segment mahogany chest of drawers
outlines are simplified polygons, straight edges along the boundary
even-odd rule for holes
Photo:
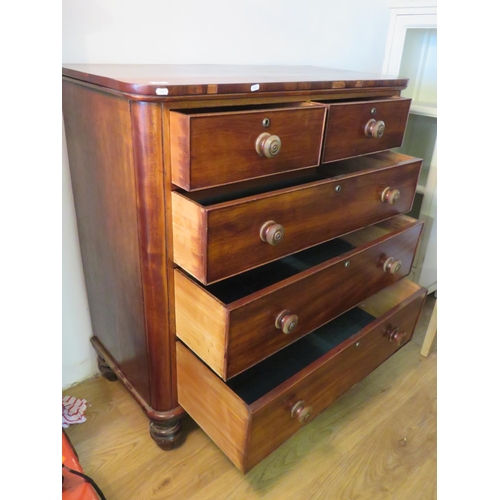
[[[410,340],[427,291],[407,279],[422,228],[421,223],[405,215],[412,206],[422,161],[389,151],[402,144],[411,101],[400,96],[408,81],[312,67],[163,66],[70,65],[63,68],[63,112],[82,257],[99,368],[110,380],[119,378],[148,415],[151,435],[160,446],[169,447],[179,439],[183,412],[187,412],[241,470],[246,472]]]

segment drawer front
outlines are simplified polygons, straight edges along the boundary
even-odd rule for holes
[[[398,229],[334,258],[232,303],[223,304],[207,290],[193,282],[179,270],[175,270],[176,335],[184,342],[225,381],[238,374],[336,317],[368,297],[409,274],[423,223],[403,216],[397,216],[402,222]],[[302,262],[296,258],[298,268],[302,267]],[[391,266],[385,264],[394,262]]]
[[[304,425],[296,418],[291,418],[291,410],[298,401],[304,401],[304,405],[312,410],[308,422],[335,401],[341,395],[364,378],[399,349],[399,344],[389,341],[389,336],[397,327],[401,333],[407,333],[407,342],[413,333],[414,328],[426,295],[425,289],[410,300],[397,307],[386,316],[377,320],[341,346],[336,353],[331,353],[327,360],[311,369],[309,373],[296,377],[297,381],[288,389],[282,392],[277,390],[275,396],[255,411],[252,420],[252,432],[250,436],[249,448],[246,455],[246,467],[250,469]]]
[[[180,342],[177,343],[178,387],[179,403],[241,470],[246,471],[254,466],[344,393],[370,373],[410,339],[426,295],[426,290],[410,283],[413,292],[367,326],[266,394],[255,402],[247,404]],[[298,405],[302,400],[303,406]]]
[[[207,207],[197,206],[179,193],[173,193],[174,261],[202,283],[212,283],[283,257],[409,210],[412,205],[421,165],[420,159],[383,170],[366,173],[360,173],[267,194]],[[270,244],[262,238],[262,233],[271,222],[284,228],[284,237],[276,244]],[[400,191],[400,198],[392,204],[382,200],[382,195],[388,188]]]
[[[409,274],[422,227],[418,224],[403,232],[339,260],[336,264],[287,285],[242,307],[237,307],[229,313],[229,328],[227,350],[227,378],[231,378],[303,336],[311,332],[380,290],[394,283]],[[284,311],[289,311],[288,315],[296,315],[298,320],[297,326],[288,334],[276,328],[276,321]],[[401,263],[398,271],[393,274],[388,270],[384,271],[384,264],[390,257]]]
[[[392,99],[353,103],[341,103],[329,104],[328,114],[322,159],[323,163],[385,150],[401,146],[402,144],[410,107],[411,99],[401,98],[392,98]]]
[[[319,162],[326,112],[326,106],[319,104],[306,104],[275,109],[229,112],[221,112],[194,114],[175,112],[170,112],[172,183],[189,191],[261,177],[287,171],[317,166]]]

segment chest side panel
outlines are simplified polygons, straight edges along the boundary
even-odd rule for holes
[[[83,265],[93,330],[94,334],[120,366],[129,381],[145,400],[149,402],[148,362],[143,307],[143,301],[136,203],[136,193],[129,106],[129,101],[67,82],[63,82],[63,111],[72,184]]]

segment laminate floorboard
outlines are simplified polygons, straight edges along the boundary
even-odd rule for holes
[[[66,390],[64,394],[86,399],[89,405],[86,412],[87,422],[70,426],[67,433],[79,456],[82,467],[99,485],[109,500],[244,500],[248,499],[299,500],[428,500],[436,498],[437,481],[436,348],[434,344],[427,359],[421,356],[420,351],[435,299],[429,295],[412,341],[342,397],[246,475],[242,475],[199,427],[187,416],[183,422],[185,442],[176,449],[166,452],[159,449],[149,436],[148,419],[120,382],[107,382],[103,377],[92,378]]]

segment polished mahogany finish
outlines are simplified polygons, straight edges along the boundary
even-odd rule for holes
[[[150,418],[150,436],[164,449],[181,442],[181,419],[186,409],[241,469],[247,471],[341,394],[409,340],[424,292],[401,278],[408,273],[422,225],[403,215],[412,205],[422,161],[389,151],[403,136],[409,100],[399,97],[408,80],[312,67],[139,65],[67,65],[63,70],[63,111],[81,251],[94,335],[91,340],[99,356],[99,368],[108,379],[118,378]],[[353,314],[364,318],[362,325],[323,333],[333,320],[345,325]],[[293,364],[281,353],[296,352]],[[314,345],[322,347],[317,357]]]
[[[355,92],[366,89],[373,93],[380,89],[405,89],[409,79],[328,68],[308,66],[222,65],[178,65],[160,64],[138,65],[94,64],[64,64],[63,75],[67,77],[96,85],[143,99],[150,96],[158,100],[182,96],[216,96],[236,94],[249,94],[257,98],[261,94],[280,94],[298,92],[316,92],[347,89]]]
[[[355,160],[348,160],[322,169],[321,180],[314,181],[221,202],[214,202],[210,191],[199,194],[172,192],[172,201],[174,236],[174,261],[203,284],[209,284],[253,268],[349,232],[407,211],[411,208],[421,167],[421,160],[394,153],[387,152]],[[262,236],[263,227],[273,221],[283,227],[283,234],[278,241],[270,242]],[[396,203],[385,203],[380,199],[387,184],[399,189],[400,195]]]
[[[250,469],[309,421],[394,353],[403,344],[388,341],[388,333],[397,327],[409,333],[407,340],[411,337],[427,291],[404,279],[381,292],[372,301],[368,300],[361,307],[371,311],[373,321],[279,385],[254,401],[246,402],[207,367],[179,341],[177,345],[179,392],[179,402],[194,419],[240,469],[246,471]]]
[[[82,87],[73,83],[63,82],[63,100],[64,120],[80,244],[93,331],[120,366],[130,382],[147,402],[151,403],[149,370],[150,364],[147,349],[147,328],[144,315],[140,241],[138,237],[141,222],[138,218],[136,202],[136,168],[134,162],[133,138],[130,133],[132,122],[129,105],[126,100]]]
[[[364,229],[345,237],[345,241],[352,242],[352,249],[334,257],[336,251],[327,244],[266,267],[262,273],[254,272],[205,288],[196,283],[179,270],[175,270],[176,335],[182,340],[224,380],[231,378],[314,330],[383,288],[401,279],[410,272],[415,252],[423,224],[403,215],[378,225]],[[397,272],[385,272],[384,265],[388,256],[396,255],[400,262]],[[246,281],[262,282],[261,288],[249,289]],[[253,292],[240,297],[239,288]],[[272,276],[268,281],[261,274]]]
[[[104,368],[103,376],[109,380],[114,382],[115,378],[109,374],[109,370],[123,383],[133,397],[141,407],[150,420],[150,434],[160,447],[165,448],[170,448],[182,440],[181,429],[182,431],[181,420],[184,415],[184,411],[180,406],[176,405],[171,409],[166,411],[159,411],[153,408],[149,404],[130,382],[126,375],[123,372],[120,365],[116,363],[112,357],[96,337],[92,337],[91,342],[98,355],[99,366]]]
[[[132,102],[66,81],[63,84],[63,109],[80,243],[94,335],[132,389],[138,393],[146,411],[167,412],[177,409],[175,375],[172,371],[172,337],[168,336],[169,326],[167,288],[166,214],[164,195],[161,104]]]
[[[320,104],[303,103],[263,109],[226,109],[216,112],[210,110],[202,112],[180,111],[170,113],[172,182],[188,191],[220,185],[297,169],[317,166],[319,162],[326,112],[326,106]]]
[[[393,98],[384,100],[372,100],[357,102],[333,103],[329,104],[328,115],[322,161],[326,163],[345,158],[366,154],[398,147],[402,144],[410,107],[411,99],[403,98]]]

